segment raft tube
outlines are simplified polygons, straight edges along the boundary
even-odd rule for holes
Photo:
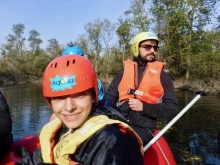
[[[169,146],[164,138],[165,137],[161,137],[144,153],[144,165],[176,165],[176,163],[173,155],[171,151]],[[39,140],[39,135],[37,134],[20,139],[19,141],[15,142],[14,143],[10,150],[4,155],[2,160],[0,162],[1,165],[14,165],[20,158],[16,151],[16,146],[21,146],[26,148],[31,152],[35,151],[40,145]],[[158,132],[159,131],[155,131],[155,136]]]

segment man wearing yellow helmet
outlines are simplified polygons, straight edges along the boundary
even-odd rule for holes
[[[135,36],[132,45],[132,49],[134,56],[133,61],[127,59],[124,63],[124,68],[119,71],[112,81],[106,93],[104,98],[112,100],[114,104],[118,104],[124,115],[129,122],[131,127],[136,131],[141,138],[144,145],[148,143],[152,138],[154,130],[155,131],[157,118],[164,118],[171,117],[175,116],[178,112],[179,107],[177,101],[174,89],[173,83],[170,77],[163,69],[163,63],[155,59],[158,48],[159,41],[157,36],[151,32],[141,32]]]

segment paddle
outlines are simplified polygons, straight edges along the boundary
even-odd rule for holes
[[[195,93],[198,95],[185,107],[185,108],[170,121],[156,136],[146,145],[145,144],[144,151],[145,151],[159,139],[173,124],[188,110],[201,96],[206,96],[207,94],[203,91],[199,91]]]

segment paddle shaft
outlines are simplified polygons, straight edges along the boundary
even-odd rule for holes
[[[166,132],[179,118],[193,105],[201,96],[201,94],[198,94],[184,109],[169,122],[156,136],[146,145],[145,144],[144,151],[145,151],[152,145]]]

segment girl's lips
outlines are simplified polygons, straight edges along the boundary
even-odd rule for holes
[[[78,118],[78,117],[81,112],[73,114],[63,114],[65,120],[70,121],[72,121]]]

